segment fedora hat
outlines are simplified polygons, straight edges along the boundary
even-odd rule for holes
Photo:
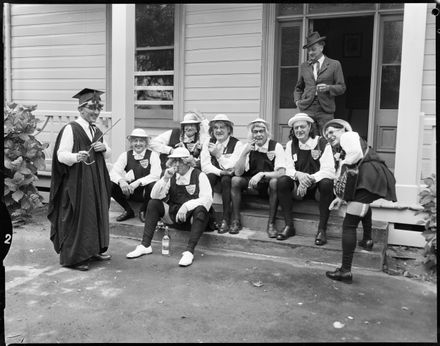
[[[325,132],[327,128],[331,126],[336,124],[341,126],[348,132],[352,131],[352,128],[350,124],[346,121],[342,119],[333,119],[324,124],[324,125],[321,132],[323,137],[325,137]]]
[[[293,116],[293,117],[289,119],[288,124],[289,127],[293,127],[294,123],[298,121],[306,121],[310,123],[314,123],[314,121],[308,114],[304,113],[298,113]]]
[[[316,43],[323,41],[326,39],[326,36],[320,36],[320,35],[316,30],[315,32],[311,32],[306,38],[306,45],[303,46],[303,49],[306,49],[310,47]]]
[[[135,129],[134,128],[130,135],[126,136],[128,137],[126,138],[130,140],[130,138],[135,137],[149,138],[151,136],[148,136],[146,132],[142,129],[138,128]]]
[[[234,124],[232,121],[230,121],[226,114],[218,114],[209,122],[209,126],[213,126],[214,123],[218,121],[226,122],[230,124],[233,128]]]
[[[180,122],[181,125],[190,124],[198,124],[201,122],[200,120],[195,113],[186,113],[183,119],[184,120]]]
[[[181,147],[177,147],[179,148],[174,149],[172,153],[169,156],[168,154],[168,158],[189,158],[191,155],[187,148]]]

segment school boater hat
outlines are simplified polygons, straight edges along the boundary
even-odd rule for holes
[[[346,121],[342,119],[333,119],[329,121],[323,126],[322,133],[322,135],[325,139],[325,132],[327,128],[336,124],[341,126],[346,130],[344,131],[348,132],[352,131],[352,128],[350,124]]]
[[[258,124],[259,125],[265,127],[267,132],[269,131],[269,123],[263,119],[261,118],[257,118],[249,123],[248,128],[249,129],[253,129],[254,126]]]
[[[92,101],[98,103],[101,101],[101,97],[100,97],[104,92],[97,90],[88,88],[84,88],[79,92],[75,95],[71,97],[73,98],[77,98],[79,101],[79,107],[84,105],[90,101]]]
[[[191,155],[187,148],[181,147],[177,147],[179,148],[174,149],[172,153],[169,156],[168,154],[168,158],[189,158]]]
[[[139,128],[136,128],[135,130],[134,128],[130,135],[127,136],[127,139],[130,140],[134,137],[138,137],[148,139],[146,138],[150,138],[144,130]]]
[[[224,122],[229,123],[232,128],[234,125],[235,124],[231,121],[229,119],[226,114],[218,114],[209,122],[209,126],[211,127],[213,126],[215,122],[220,121]]]
[[[198,118],[196,114],[191,112],[192,113],[186,113],[184,117],[183,121],[180,122],[181,125],[190,124],[198,124],[201,122],[199,118]]]
[[[294,123],[298,121],[306,121],[310,123],[314,123],[314,121],[308,114],[304,113],[298,113],[293,116],[293,117],[289,119],[288,124],[289,127],[293,127]]]

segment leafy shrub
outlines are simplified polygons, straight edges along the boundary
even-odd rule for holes
[[[437,259],[437,246],[436,242],[437,220],[436,186],[436,175],[432,174],[431,176],[424,179],[425,186],[419,193],[420,200],[419,201],[423,208],[424,209],[417,213],[424,213],[424,220],[420,221],[420,223],[424,223],[425,227],[425,231],[421,234],[426,238],[426,244],[424,249],[425,263],[429,269],[436,269]]]
[[[36,208],[41,207],[43,198],[34,185],[34,181],[38,180],[36,175],[38,170],[45,170],[45,156],[43,150],[47,148],[49,144],[38,141],[33,134],[39,121],[32,113],[37,107],[36,105],[31,106],[19,105],[15,103],[7,103],[4,108],[4,165],[5,169],[4,190],[4,201],[11,215],[13,222],[17,223],[22,222],[26,222],[31,216],[32,211]]]

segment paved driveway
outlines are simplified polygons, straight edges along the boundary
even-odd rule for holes
[[[160,244],[153,243],[153,254],[132,260],[125,259],[125,254],[135,248],[137,240],[111,236],[109,253],[114,257],[109,262],[94,262],[88,272],[80,272],[60,267],[49,237],[48,222],[39,220],[34,224],[16,230],[10,251],[5,261],[6,283],[5,334],[8,343],[176,342],[437,342],[436,286],[428,282],[421,282],[402,277],[393,277],[380,272],[361,270],[354,271],[354,283],[350,285],[328,280],[323,273],[333,267],[278,257],[264,256],[235,251],[222,251],[197,248],[194,264],[186,269],[177,266],[183,248],[174,246],[170,258],[160,255]]]

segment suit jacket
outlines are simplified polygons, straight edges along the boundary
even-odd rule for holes
[[[330,88],[329,91],[317,93],[319,102],[323,110],[327,113],[335,113],[335,97],[343,94],[346,89],[342,68],[340,62],[329,58],[325,56],[323,63],[318,73],[317,81],[315,81],[313,73],[313,66],[306,62],[302,63],[300,67],[298,79],[294,92],[294,99],[295,103],[299,100],[298,106],[301,111],[305,110],[312,104],[315,94],[317,85],[323,83],[327,84]]]

